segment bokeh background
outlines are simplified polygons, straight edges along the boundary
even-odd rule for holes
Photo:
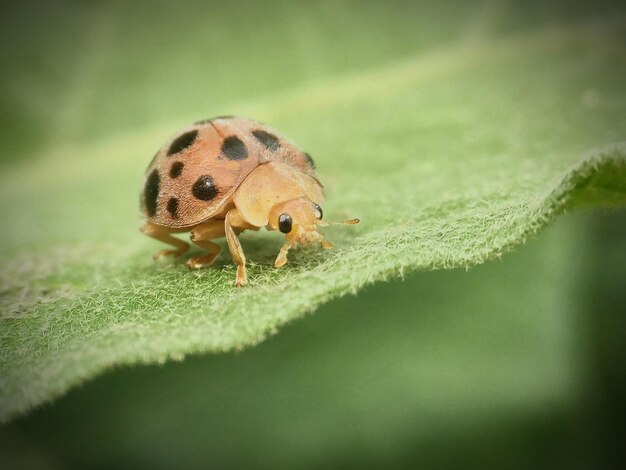
[[[616,468],[625,460],[626,345],[625,341],[626,214],[623,210],[587,210],[564,216],[532,240],[500,259],[471,269],[414,273],[326,304],[258,346],[238,352],[193,357],[159,366],[125,367],[110,371],[59,399],[0,428],[0,467],[5,468],[239,468],[244,467],[353,468],[385,467],[466,468]],[[410,1],[261,1],[249,2],[126,2],[104,1],[7,2],[1,6],[0,134],[3,142],[0,165],[5,175],[46,156],[143,132],[155,144],[185,123],[220,114],[243,113],[284,93],[414,57],[458,41],[493,41],[511,34],[528,34],[550,25],[596,20],[600,32],[605,19],[625,17],[620,2],[525,1],[414,2]],[[267,117],[289,136],[300,125],[282,114],[278,104]],[[10,241],[35,238],[17,223],[4,236]],[[117,202],[125,191],[97,191]],[[151,148],[135,167],[146,165],[155,149]],[[96,169],[107,168],[100,152]],[[72,172],[49,163],[52,172]],[[90,231],[77,229],[70,240]],[[50,211],[45,203],[32,211]],[[135,177],[123,176],[124,188]]]

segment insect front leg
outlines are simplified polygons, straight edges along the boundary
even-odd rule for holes
[[[247,284],[247,276],[245,264],[246,260],[243,250],[235,232],[235,228],[241,228],[248,225],[237,209],[231,209],[226,215],[224,222],[226,240],[234,262],[237,266],[235,285],[239,287]]]
[[[287,241],[284,244],[281,248],[274,263],[274,267],[279,268],[285,265],[288,261],[287,256],[288,252],[292,247],[293,246],[291,242]]]
[[[171,235],[171,231],[163,227],[150,222],[146,222],[141,226],[140,231],[144,234],[148,236],[177,248],[174,250],[160,250],[153,255],[154,260],[157,260],[163,257],[171,256],[176,257],[183,255],[188,250],[190,246],[189,244]]]

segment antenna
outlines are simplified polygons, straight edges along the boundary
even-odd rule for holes
[[[324,226],[341,225],[354,225],[359,223],[361,219],[357,218],[347,220],[343,221],[332,222],[320,221],[319,220],[318,225]]]

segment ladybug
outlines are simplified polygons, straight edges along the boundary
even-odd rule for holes
[[[313,158],[272,128],[256,121],[240,117],[223,116],[194,123],[173,136],[155,155],[147,170],[141,200],[141,209],[146,219],[140,230],[146,235],[173,246],[174,250],[162,250],[155,253],[154,258],[182,256],[191,245],[171,234],[189,232],[191,241],[209,252],[205,255],[191,258],[186,263],[191,270],[213,264],[221,248],[210,240],[225,236],[233,261],[237,265],[235,286],[247,284],[246,259],[237,236],[244,230],[258,230],[263,227],[285,233],[285,241],[274,263],[275,268],[286,265],[288,250],[299,245],[318,244],[325,248],[333,247],[316,228],[333,224],[322,221],[323,187],[317,177]],[[350,219],[336,224],[357,224],[359,219]]]

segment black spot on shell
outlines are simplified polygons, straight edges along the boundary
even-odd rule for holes
[[[235,136],[232,136],[225,138],[221,148],[221,153],[230,160],[242,160],[248,157],[248,150],[246,146],[242,140]]]
[[[176,218],[178,214],[177,213],[179,201],[176,197],[171,197],[168,201],[167,206],[167,210],[171,215],[174,218]]]
[[[180,152],[184,150],[193,144],[198,134],[198,130],[193,130],[185,133],[176,138],[171,144],[168,150],[168,156],[170,156]]]
[[[212,177],[208,175],[203,175],[198,178],[194,184],[192,188],[192,195],[198,199],[206,201],[214,199],[218,194],[218,190],[216,186]]]
[[[184,163],[179,161],[177,161],[172,164],[170,168],[169,174],[171,178],[177,178],[181,174],[184,167]]]
[[[310,154],[305,152],[304,155],[311,168],[314,169],[316,168],[316,165],[311,155]]]
[[[219,116],[194,122],[194,125],[200,125],[207,124],[215,120],[222,119],[231,119],[235,117],[236,116],[230,115],[222,115],[224,116]]]
[[[151,218],[156,214],[158,195],[159,195],[160,179],[158,170],[154,169],[149,175],[146,181],[144,191],[144,201],[147,213]]]
[[[265,131],[261,130],[253,130],[252,133],[254,137],[268,149],[271,151],[277,151],[280,147],[280,142],[278,138],[274,135]]]

